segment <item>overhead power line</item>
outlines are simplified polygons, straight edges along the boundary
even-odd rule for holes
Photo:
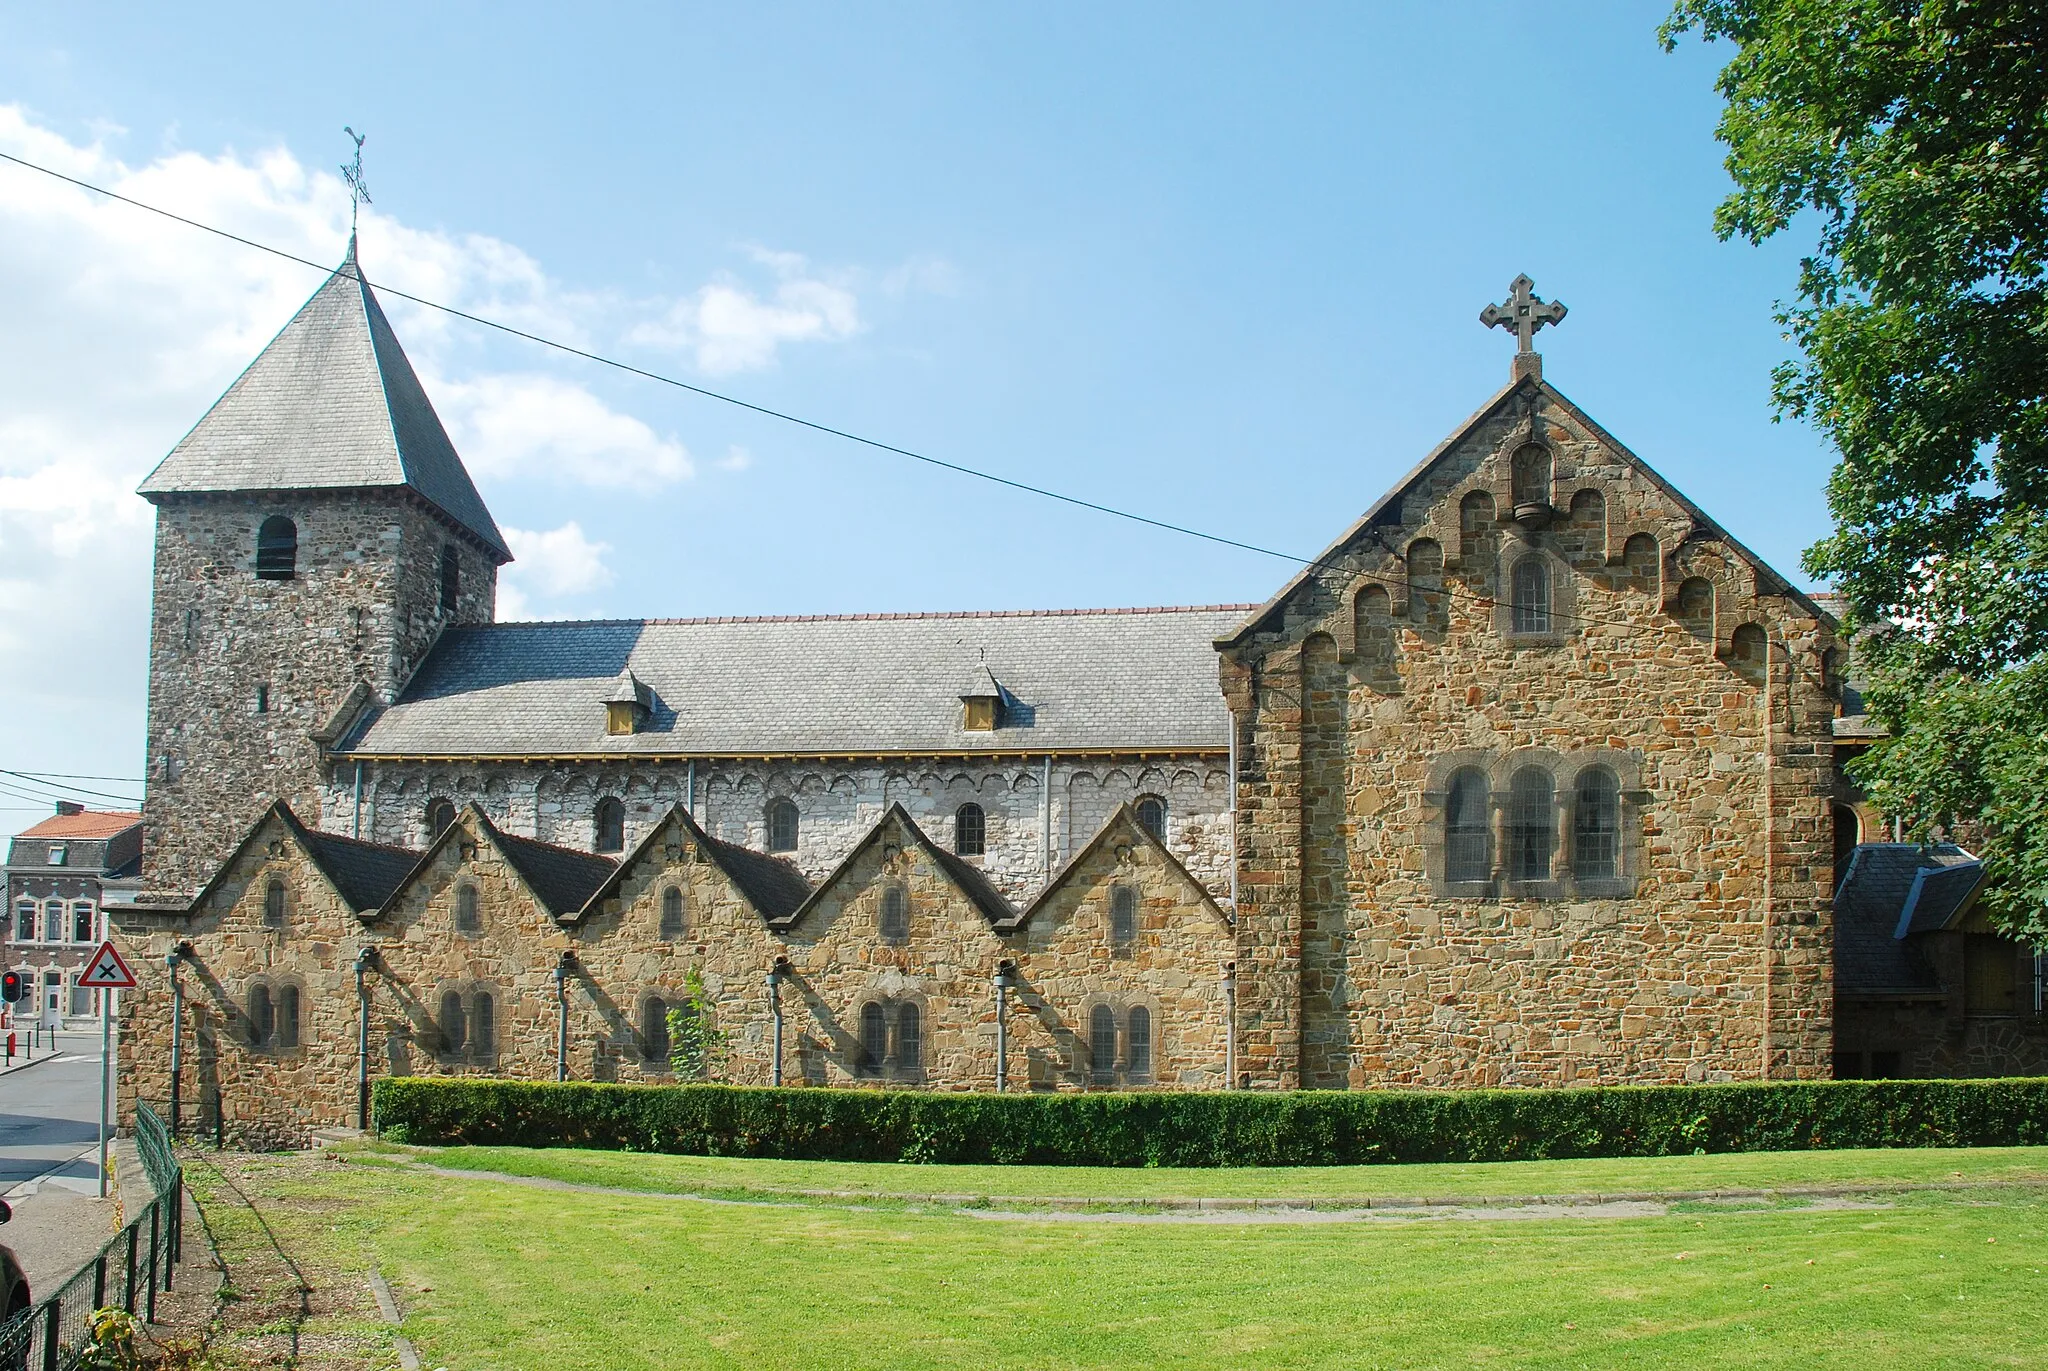
[[[125,803],[140,803],[134,797],[75,786],[61,785],[40,780],[34,774],[0,768],[0,775],[10,776],[34,786],[50,791],[52,799],[65,798],[71,795],[82,795],[100,799],[113,800]],[[23,798],[41,798],[35,795],[28,795]]]
[[[485,328],[656,383],[858,445],[1038,497],[1172,533],[1314,569],[1337,571],[1398,589],[1408,587],[1408,578],[1350,568],[1327,558],[1307,557],[1108,505],[919,452],[720,392],[393,287],[378,285],[380,292]],[[2,160],[209,234],[325,274],[335,274],[334,267],[120,193],[9,153],[0,152]],[[1662,631],[1638,623],[1552,609],[1550,619],[1661,637]],[[1426,592],[1490,609],[1501,603],[1494,597],[1441,586]],[[348,279],[371,285],[359,274],[348,272]]]
[[[37,779],[90,780],[95,780],[144,784],[143,778],[121,776],[69,773],[46,773],[15,770],[7,774]]]

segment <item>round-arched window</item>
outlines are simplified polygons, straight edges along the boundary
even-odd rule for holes
[[[893,883],[883,888],[878,925],[879,936],[886,942],[900,942],[908,939],[909,929],[907,892],[902,885]]]
[[[1131,885],[1120,884],[1112,887],[1110,903],[1110,934],[1112,943],[1119,947],[1127,947],[1135,941],[1137,928],[1137,892]]]
[[[766,812],[768,848],[772,852],[791,852],[797,850],[799,842],[799,812],[795,802],[786,798],[778,798],[770,803]]]
[[[274,515],[265,519],[259,527],[256,551],[256,575],[261,580],[290,580],[295,578],[297,543],[296,524],[284,515]]]
[[[1114,1083],[1116,1067],[1116,1015],[1108,1005],[1098,1004],[1091,1010],[1089,1039],[1091,1076],[1094,1084],[1107,1085]]]
[[[954,817],[954,851],[961,856],[980,856],[985,854],[985,813],[980,805],[971,802],[960,805]]]
[[[684,937],[686,927],[685,922],[683,893],[679,886],[670,886],[663,890],[659,927],[659,937],[664,940],[674,940]]]
[[[455,924],[458,931],[466,933],[479,932],[481,928],[478,891],[474,885],[466,883],[458,886],[456,893]]]
[[[1166,821],[1167,811],[1165,801],[1157,796],[1146,796],[1139,799],[1135,807],[1135,813],[1138,823],[1152,836],[1162,842],[1166,840]]]
[[[607,796],[598,801],[594,813],[595,851],[602,853],[622,852],[625,842],[624,832],[625,814],[623,803],[615,797]]]
[[[1614,880],[1618,873],[1619,790],[1615,775],[1604,767],[1594,766],[1582,771],[1577,779],[1573,811],[1573,841],[1572,858],[1574,874],[1581,881]]]
[[[427,838],[430,843],[454,824],[457,810],[452,801],[446,798],[436,797],[429,801],[426,811]]]
[[[1491,878],[1492,854],[1489,818],[1489,786],[1485,773],[1475,768],[1466,768],[1456,773],[1452,780],[1447,805],[1445,840],[1445,881],[1455,883],[1483,882]]]
[[[1511,783],[1509,825],[1509,879],[1522,882],[1544,881],[1550,878],[1550,865],[1556,842],[1553,783],[1549,772],[1531,765],[1517,772]]]

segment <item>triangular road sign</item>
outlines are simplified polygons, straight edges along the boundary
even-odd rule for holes
[[[132,972],[110,940],[102,943],[78,978],[77,984],[82,987],[103,989],[134,988],[137,984]]]

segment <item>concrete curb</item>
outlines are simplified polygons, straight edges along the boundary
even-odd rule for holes
[[[402,1316],[394,1295],[381,1273],[371,1272],[369,1282],[381,1316],[394,1328],[402,1323]],[[393,1332],[393,1341],[403,1371],[421,1371],[422,1364],[412,1344],[403,1335]]]

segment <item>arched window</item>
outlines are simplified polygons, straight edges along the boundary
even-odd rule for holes
[[[985,853],[985,813],[980,805],[970,802],[959,806],[954,817],[954,851],[962,856],[979,856]]]
[[[1441,546],[1434,539],[1420,538],[1409,544],[1406,555],[1409,602],[1408,615],[1412,621],[1440,625],[1443,606],[1443,574],[1444,558]]]
[[[444,992],[441,998],[438,1026],[443,1054],[451,1057],[462,1054],[466,1040],[466,1018],[462,997],[458,991],[451,989]]]
[[[1767,679],[1769,650],[1768,639],[1764,629],[1755,623],[1744,623],[1736,626],[1731,638],[1730,664],[1739,675],[1754,684],[1763,685]]]
[[[642,1048],[645,1059],[650,1063],[667,1063],[671,1049],[667,1018],[668,1006],[664,998],[650,995],[642,1003]]]
[[[488,1061],[494,1053],[495,1037],[494,997],[487,991],[478,991],[473,998],[470,1027],[470,1056],[477,1061]]]
[[[1537,443],[1528,443],[1519,448],[1511,459],[1512,501],[1518,507],[1529,505],[1549,505],[1552,492],[1552,456],[1547,448]]]
[[[248,993],[248,1028],[250,1045],[259,1050],[268,1048],[275,1032],[275,1010],[270,988],[266,983],[258,982],[251,986]]]
[[[1581,489],[1574,494],[1570,503],[1569,516],[1570,523],[1578,530],[1588,533],[1604,531],[1605,520],[1604,497],[1598,489]]]
[[[1492,877],[1492,841],[1489,810],[1489,787],[1485,773],[1468,767],[1456,773],[1452,779],[1447,806],[1445,849],[1445,881],[1453,883],[1484,882]]]
[[[277,988],[275,1015],[276,1026],[275,1045],[277,1051],[293,1051],[300,1045],[300,991],[296,985],[286,984]]]
[[[615,797],[606,796],[598,801],[594,812],[595,851],[602,853],[623,851],[625,842],[624,832],[625,814],[623,803]]]
[[[1112,887],[1110,894],[1110,936],[1112,944],[1120,948],[1128,948],[1135,940],[1137,928],[1137,892],[1131,885],[1119,884]]]
[[[427,841],[431,842],[453,825],[456,817],[456,809],[451,800],[437,797],[429,801],[426,812]]]
[[[1635,533],[1624,542],[1623,557],[1631,588],[1641,591],[1655,591],[1659,581],[1661,554],[1656,536],[1648,533]]]
[[[1509,878],[1515,881],[1530,882],[1549,880],[1551,859],[1555,848],[1554,795],[1553,782],[1548,772],[1538,767],[1526,767],[1515,774],[1511,785],[1509,824]]]
[[[921,1070],[921,1014],[917,1004],[905,1003],[898,1010],[894,1065],[899,1072],[915,1073]]]
[[[1578,775],[1573,815],[1573,868],[1575,877],[1582,881],[1612,881],[1618,875],[1619,801],[1618,781],[1605,767],[1586,768]]]
[[[1146,796],[1139,799],[1135,807],[1135,814],[1139,825],[1160,842],[1166,841],[1166,819],[1167,813],[1165,801],[1157,796]]]
[[[263,925],[270,928],[281,928],[286,925],[287,893],[283,880],[273,878],[268,883],[265,890],[263,909]]]
[[[908,901],[906,888],[899,884],[891,883],[883,888],[878,925],[879,936],[886,942],[903,942],[909,935]]]
[[[457,887],[455,905],[455,927],[459,932],[472,933],[481,931],[478,889],[473,885],[465,883]]]
[[[1552,631],[1551,595],[1549,568],[1540,556],[1528,555],[1518,561],[1513,568],[1511,596],[1511,631],[1517,634],[1545,634]]]
[[[1711,638],[1714,626],[1715,596],[1713,584],[1702,577],[1690,577],[1683,581],[1679,588],[1675,609],[1678,620],[1697,637]]]
[[[274,515],[265,519],[259,528],[256,553],[256,575],[260,580],[291,580],[295,577],[297,542],[296,526],[289,517]]]
[[[768,850],[772,852],[789,852],[797,850],[799,839],[799,813],[797,805],[787,798],[778,798],[770,803],[767,810]]]
[[[1132,1083],[1150,1081],[1152,1069],[1152,1028],[1149,1010],[1143,1006],[1134,1006],[1128,1016],[1126,1066],[1127,1077]]]
[[[461,576],[460,559],[457,547],[453,544],[445,544],[441,550],[439,587],[440,595],[440,609],[445,613],[453,613],[459,604]]]
[[[1090,1063],[1092,1082],[1097,1085],[1114,1084],[1116,1067],[1116,1015],[1108,1005],[1098,1004],[1092,1009],[1090,1019]]]
[[[682,938],[686,931],[683,893],[679,886],[669,886],[663,891],[659,927],[659,937],[664,940],[674,940]]]
[[[1480,551],[1482,537],[1492,529],[1495,521],[1495,507],[1493,497],[1485,491],[1471,491],[1460,501],[1460,546],[1461,558],[1471,558]]]
[[[857,1070],[863,1074],[872,1074],[879,1070],[887,1055],[887,1027],[885,1009],[881,1002],[871,1000],[862,1006],[860,1017],[860,1037]]]

